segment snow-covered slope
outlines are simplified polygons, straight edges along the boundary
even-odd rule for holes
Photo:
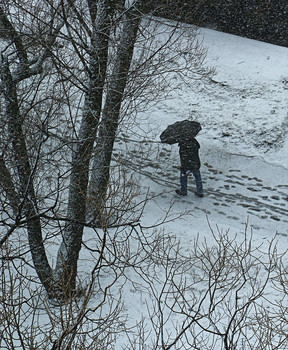
[[[127,155],[132,157],[138,165],[139,173],[146,174],[141,180],[142,188],[148,188],[157,195],[164,191],[165,195],[159,197],[156,207],[148,206],[145,214],[148,221],[157,220],[167,209],[171,201],[176,201],[173,211],[192,210],[194,216],[187,216],[180,224],[182,237],[184,224],[188,236],[192,237],[199,232],[207,232],[207,218],[214,223],[240,232],[248,219],[252,228],[263,238],[273,236],[276,232],[287,237],[288,233],[287,207],[288,203],[288,49],[278,46],[202,28],[199,35],[203,38],[203,45],[208,49],[207,64],[216,68],[216,73],[212,80],[198,91],[189,90],[180,80],[175,83],[172,99],[160,103],[148,114],[139,115],[139,122],[145,131],[153,124],[153,130],[149,131],[150,140],[159,140],[159,135],[164,128],[175,121],[191,117],[199,121],[204,128],[197,137],[201,145],[202,173],[206,195],[202,200],[194,196],[194,179],[190,178],[190,193],[185,199],[174,197],[174,191],[178,184],[178,171],[179,161],[177,145],[148,144]],[[173,224],[173,232],[177,235],[177,220]],[[154,146],[154,153],[147,150]]]
[[[142,130],[146,131],[145,140],[141,145],[127,142],[123,156],[127,161],[133,173],[140,175],[141,192],[149,191],[149,195],[155,198],[147,204],[141,223],[148,226],[160,221],[168,215],[168,221],[164,226],[165,232],[174,235],[180,240],[185,252],[189,255],[195,239],[213,241],[212,232],[228,232],[228,236],[240,241],[245,239],[245,234],[252,234],[253,246],[262,246],[264,250],[274,237],[278,243],[278,251],[286,250],[288,246],[288,64],[288,48],[281,47],[206,29],[201,29],[200,34],[208,50],[207,63],[216,68],[217,72],[213,79],[200,90],[189,90],[180,80],[176,81],[172,99],[160,103],[152,110],[137,116]],[[202,123],[203,129],[197,137],[201,145],[202,173],[205,194],[204,198],[199,198],[194,195],[195,186],[193,177],[189,177],[188,186],[189,192],[187,197],[177,197],[174,190],[179,187],[179,163],[178,146],[158,143],[160,134],[170,123],[191,117]],[[144,305],[140,296],[127,289],[125,296],[129,306],[129,317],[136,318],[144,312]]]
[[[265,159],[273,163],[277,162],[288,168],[287,151],[288,107],[288,52],[286,48],[257,41],[202,28],[200,34],[203,38],[203,45],[208,49],[207,58],[207,64],[216,68],[216,74],[210,84],[206,85],[202,90],[193,92],[189,91],[180,83],[175,87],[174,94],[175,99],[159,105],[157,110],[151,115],[153,122],[158,122],[160,128],[172,120],[182,119],[191,115],[197,118],[203,125],[203,130],[199,140],[208,141],[209,145],[216,139],[228,149],[242,153],[265,156]],[[284,143],[286,147],[283,153]]]

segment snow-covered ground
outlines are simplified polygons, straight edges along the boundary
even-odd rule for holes
[[[141,219],[142,226],[153,226],[166,218],[166,223],[158,227],[158,234],[161,230],[178,238],[185,254],[191,254],[196,239],[213,243],[212,231],[227,232],[229,237],[242,241],[245,237],[244,233],[253,233],[253,244],[265,248],[274,237],[278,243],[278,252],[286,250],[288,246],[288,63],[288,48],[281,47],[202,28],[199,34],[208,50],[207,64],[216,68],[216,75],[200,89],[189,89],[181,80],[174,79],[173,98],[157,104],[151,109],[138,115],[137,125],[143,132],[143,142],[133,142],[133,135],[121,135],[115,149],[130,172],[139,180],[140,201],[147,192],[152,199],[148,201]],[[170,124],[186,118],[194,118],[202,124],[202,130],[197,138],[201,145],[202,174],[205,196],[201,199],[194,195],[194,179],[189,177],[189,192],[187,197],[177,197],[175,190],[179,185],[179,163],[178,146],[161,144],[159,138],[160,133]],[[157,276],[157,272],[161,272],[161,261],[157,266],[157,252],[152,252],[151,267],[146,256],[141,266],[141,256],[134,259],[138,262],[138,275],[132,267],[127,269],[123,284],[119,289],[117,284],[111,287],[113,299],[122,298],[129,325],[140,322],[144,316],[146,325],[155,314],[149,314],[149,295],[139,291],[145,284],[140,273],[149,272],[152,279],[155,273],[155,289],[158,283],[161,289],[161,276]],[[91,271],[99,255],[99,244],[102,232],[86,229],[79,262],[79,276],[91,278]],[[203,292],[207,286],[195,266],[195,271],[186,271],[187,284],[194,284],[195,294]],[[102,291],[93,295],[89,305],[91,313],[100,313],[99,324],[103,317],[97,306],[102,302],[104,286]],[[100,283],[109,284],[114,266],[107,264],[99,274]],[[121,254],[121,244],[125,245],[126,233],[122,235],[121,229],[117,236],[111,238],[113,246]],[[177,321],[177,315],[172,317],[165,326],[172,333]],[[120,336],[116,350],[127,344],[127,338]],[[149,239],[153,240],[154,228],[147,235],[147,252],[149,252]],[[164,251],[166,246],[159,246],[159,258]],[[137,246],[137,236],[130,241]],[[47,318],[43,311],[43,325]],[[53,247],[50,257],[57,252]],[[110,254],[107,248],[107,263]],[[115,275],[121,271],[115,268]],[[105,269],[109,270],[110,274],[105,274]],[[150,282],[146,280],[146,288]],[[175,275],[175,281],[180,277]],[[214,349],[221,349],[215,345]]]
[[[176,201],[172,211],[192,210],[191,215],[169,224],[168,229],[176,234],[181,226],[180,237],[186,241],[193,238],[198,233],[203,235],[209,231],[207,221],[237,232],[241,231],[247,221],[253,230],[255,239],[264,240],[277,234],[287,247],[288,225],[287,209],[288,203],[288,49],[286,48],[207,29],[202,29],[199,34],[203,39],[203,44],[207,49],[207,64],[216,68],[216,75],[201,90],[191,91],[180,80],[176,81],[172,99],[159,103],[150,114],[144,113],[138,118],[142,128],[148,131],[147,137],[154,141],[159,140],[159,135],[169,124],[182,119],[190,118],[198,120],[203,128],[197,138],[201,145],[202,175],[205,191],[205,197],[201,199],[194,196],[194,181],[192,175],[189,180],[190,192],[186,198],[177,198],[174,191],[179,185],[179,174],[177,169],[179,165],[178,146],[148,143],[133,153],[128,154],[138,166],[139,173],[146,174],[141,178],[142,190],[149,188],[155,195],[165,192],[146,208],[145,217],[146,222],[156,221],[164,214],[172,201]]]
[[[200,90],[189,90],[180,80],[176,80],[172,99],[159,103],[152,111],[141,114],[138,118],[141,128],[147,132],[145,136],[147,141],[135,146],[131,142],[130,151],[126,153],[127,161],[132,161],[133,172],[140,175],[141,190],[154,197],[146,207],[141,223],[149,226],[160,221],[169,213],[169,221],[163,226],[166,231],[180,239],[185,252],[189,253],[197,236],[210,242],[214,241],[210,232],[228,232],[231,237],[236,236],[239,241],[244,240],[244,232],[252,234],[254,246],[262,246],[264,250],[274,237],[278,243],[278,251],[288,249],[288,58],[288,49],[282,47],[202,28],[199,35],[203,38],[203,45],[208,49],[207,64],[216,68],[216,73],[212,80]],[[158,143],[160,134],[170,123],[187,118],[197,119],[203,128],[197,138],[201,145],[202,174],[205,194],[204,198],[199,198],[194,195],[194,180],[192,175],[188,182],[189,196],[182,198],[176,196],[175,190],[179,185],[179,163],[178,146]],[[145,307],[137,295],[128,290],[126,296],[129,301],[130,317],[140,317]],[[187,214],[178,218],[181,213]]]

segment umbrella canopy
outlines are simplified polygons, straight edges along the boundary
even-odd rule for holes
[[[184,141],[185,140],[193,138],[197,135],[202,128],[201,127],[200,123],[196,121],[186,120],[182,120],[184,121],[179,121],[174,123],[170,125],[162,132],[160,136],[161,142],[169,144],[179,143]]]

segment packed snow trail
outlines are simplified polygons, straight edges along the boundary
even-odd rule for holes
[[[288,170],[281,166],[267,163],[261,157],[233,154],[221,149],[203,145],[201,154],[202,164],[201,170],[204,188],[205,197],[200,199],[194,195],[195,187],[193,176],[188,177],[188,197],[178,197],[175,193],[175,189],[179,188],[179,159],[177,145],[169,146],[160,144],[158,151],[152,152],[143,145],[138,149],[132,148],[124,161],[125,165],[136,174],[140,174],[142,191],[149,190],[151,196],[155,195],[154,203],[164,211],[169,208],[172,202],[175,211],[183,211],[191,210],[195,219],[198,218],[206,221],[206,217],[218,224],[224,223],[226,227],[241,227],[249,219],[251,227],[255,230],[261,230],[269,231],[273,234],[288,236]],[[192,226],[195,220],[191,219]]]
[[[150,195],[155,197],[146,208],[145,217],[148,223],[165,215],[173,203],[172,212],[185,212],[190,209],[191,214],[182,219],[179,233],[179,222],[171,222],[167,229],[188,239],[198,233],[204,232],[208,235],[207,221],[224,229],[230,229],[238,233],[249,221],[249,228],[253,230],[255,238],[260,241],[269,239],[276,234],[287,248],[288,224],[288,108],[287,102],[288,92],[288,49],[283,47],[202,28],[198,37],[203,39],[203,45],[208,49],[206,63],[216,69],[216,74],[202,85],[194,87],[194,81],[191,81],[191,88],[171,72],[171,83],[173,87],[170,99],[166,99],[139,113],[136,126],[133,130],[121,131],[122,142],[116,152],[126,168],[140,177],[141,192],[150,191]],[[179,188],[179,157],[177,144],[171,146],[160,143],[159,135],[168,125],[187,118],[199,121],[203,127],[197,138],[201,146],[200,155],[202,163],[201,172],[204,184],[205,198],[199,198],[194,195],[195,186],[193,176],[188,177],[188,196],[179,198],[175,193],[175,189]]]

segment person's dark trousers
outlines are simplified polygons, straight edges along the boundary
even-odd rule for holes
[[[186,195],[187,193],[187,181],[188,173],[187,175],[181,171],[180,176],[180,184],[181,188],[180,191],[182,195]]]
[[[201,197],[203,197],[203,188],[201,175],[200,170],[193,170],[192,173],[195,179],[196,185],[196,192],[195,194]],[[185,173],[181,171],[180,174],[180,183],[181,187],[180,192],[182,195],[187,195],[187,182],[188,175],[190,172],[189,170]]]
[[[201,175],[200,170],[193,170],[192,173],[195,179],[196,185],[196,194],[202,196],[203,196],[203,188]],[[186,186],[186,190],[187,192],[187,188]],[[187,176],[186,177],[187,179]]]

